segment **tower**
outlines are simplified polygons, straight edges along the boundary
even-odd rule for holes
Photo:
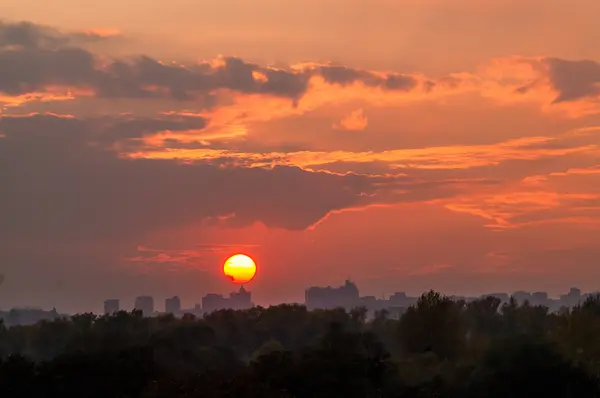
[[[149,296],[140,296],[136,298],[134,308],[137,310],[141,310],[144,316],[151,316],[154,312],[154,302],[153,297]]]
[[[178,296],[175,296],[171,298],[167,298],[165,301],[165,312],[175,314],[179,313],[181,310],[181,302]]]
[[[109,315],[119,311],[120,309],[120,300],[116,299],[109,299],[104,301],[104,314]]]

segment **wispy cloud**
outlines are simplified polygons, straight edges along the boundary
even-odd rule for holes
[[[340,120],[339,123],[335,123],[333,126],[334,129],[352,131],[361,131],[365,129],[368,124],[368,120],[364,113],[363,109],[358,109],[353,111],[348,115]]]

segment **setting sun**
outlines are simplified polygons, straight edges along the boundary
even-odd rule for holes
[[[236,255],[229,257],[224,264],[223,273],[232,280],[232,282],[239,284],[243,284],[248,282],[253,279],[256,273],[256,265],[252,258],[243,254],[236,254]]]

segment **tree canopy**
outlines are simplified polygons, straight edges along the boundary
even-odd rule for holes
[[[187,314],[180,319],[170,315],[144,317],[140,311],[120,312],[110,315],[81,314],[26,326],[7,326],[0,322],[0,389],[3,397],[135,397],[144,398],[235,397],[487,397],[600,397],[600,296],[593,296],[574,308],[551,314],[546,308],[512,300],[503,304],[497,299],[489,297],[470,302],[454,301],[432,290],[425,294],[397,320],[390,319],[386,311],[380,311],[369,321],[363,308],[307,311],[303,305],[283,305],[239,311],[220,310],[200,318]]]

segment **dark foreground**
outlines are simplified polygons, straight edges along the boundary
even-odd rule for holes
[[[430,291],[399,320],[389,320],[383,312],[367,323],[364,310],[308,311],[302,306],[281,306],[240,311],[218,311],[198,320],[189,315],[180,320],[170,316],[146,319],[138,313],[118,313],[113,316],[78,315],[68,319],[8,328],[0,324],[0,397],[61,397],[144,398],[221,397],[502,397],[600,397],[600,297],[592,297],[576,308],[550,315],[546,308],[510,303],[501,306],[498,300],[490,298],[469,303],[455,302]]]

